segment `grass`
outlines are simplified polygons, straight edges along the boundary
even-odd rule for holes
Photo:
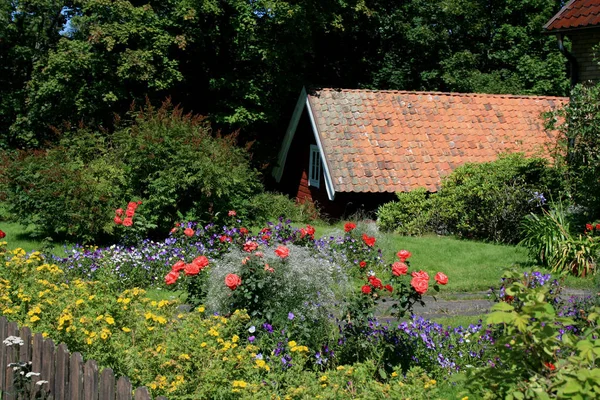
[[[9,249],[21,248],[28,252],[40,250],[44,247],[44,241],[37,237],[35,235],[33,226],[25,227],[17,223],[8,222],[0,220],[0,230],[4,231],[6,235],[4,241],[7,241]],[[50,248],[53,253],[59,255],[64,255],[64,243],[51,243]]]

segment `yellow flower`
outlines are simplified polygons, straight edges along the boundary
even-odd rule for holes
[[[30,318],[30,322],[32,322],[32,323],[40,320],[40,318],[36,315],[35,315]]]
[[[96,317],[96,321],[99,321],[103,319],[104,318],[104,314],[103,316],[102,314]]]
[[[238,335],[234,335],[231,340],[233,343],[237,343],[239,341],[239,337]]]
[[[234,388],[238,387],[241,388],[245,388],[247,387],[247,383],[246,382],[242,380],[240,381],[234,380],[232,384]]]
[[[200,345],[200,347],[204,348],[205,346],[206,348],[207,344],[206,342],[202,342]]]
[[[180,360],[189,360],[192,358],[187,354],[181,354],[179,357]]]
[[[326,382],[328,379],[329,378],[325,375],[324,375],[318,380],[321,382]]]
[[[393,372],[392,372],[391,376],[393,377],[397,377],[398,375],[399,374],[395,371]]]
[[[289,347],[294,347],[298,344],[294,341],[289,341],[288,343]]]
[[[343,370],[346,368],[344,366],[339,366],[336,368],[338,371]]]
[[[434,385],[437,383],[436,380],[432,379],[429,381],[429,384]]]
[[[93,339],[91,338],[87,338],[86,341],[87,344],[90,345],[93,343]]]
[[[84,300],[82,299],[78,299],[75,304],[78,306],[79,305],[83,304],[84,302]]]
[[[203,306],[199,306],[198,308],[197,306],[197,311],[201,313],[203,313],[205,311],[205,307]]]
[[[468,400],[469,399],[468,396],[466,396],[461,399],[462,400]]]
[[[131,330],[131,329],[126,327],[122,327],[122,331],[126,332],[130,332]]]
[[[106,315],[105,320],[109,325],[113,325],[115,322],[113,318],[109,316],[107,316]]]

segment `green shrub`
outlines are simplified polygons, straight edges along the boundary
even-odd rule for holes
[[[71,137],[63,139],[59,145],[45,151],[18,152],[5,155],[3,163],[5,167],[2,173],[2,196],[8,213],[24,225],[34,224],[39,235],[88,242],[104,238],[112,232],[113,226],[110,211],[118,206],[126,187],[125,175],[119,160],[111,155],[102,136],[81,129]]]
[[[276,220],[278,218],[283,217],[292,221],[304,223],[315,218],[318,214],[317,210],[308,202],[300,204],[286,196],[282,194],[267,192],[254,195],[249,200],[242,209],[236,210],[239,216],[247,220],[253,225],[263,225],[268,222]]]
[[[432,222],[438,231],[455,234],[461,237],[480,239],[509,243],[514,243],[519,241],[519,226],[523,218],[530,213],[540,213],[547,198],[558,198],[561,188],[561,183],[558,171],[548,167],[545,160],[537,158],[528,159],[519,154],[503,155],[495,162],[475,164],[466,164],[456,169],[443,181],[441,190],[431,198],[432,204]]]
[[[146,217],[162,231],[167,231],[178,218],[203,222],[226,217],[229,210],[242,210],[252,196],[262,191],[259,173],[250,167],[248,153],[243,149],[235,146],[235,135],[223,137],[219,135],[213,136],[209,123],[201,117],[183,114],[181,110],[173,107],[167,101],[159,110],[147,105],[135,118],[131,127],[118,130],[113,136],[116,156],[124,162],[129,187],[134,195],[144,200],[147,212]]]
[[[391,231],[405,235],[418,235],[424,233],[428,227],[431,216],[431,203],[427,197],[427,190],[423,188],[419,188],[409,192],[403,192],[397,193],[398,201],[387,203],[379,207],[377,211],[377,226],[384,231]]]

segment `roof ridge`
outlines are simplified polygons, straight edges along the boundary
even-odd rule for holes
[[[351,89],[329,88],[321,88],[319,89],[314,89],[312,93],[325,91],[336,92],[364,92],[369,93],[412,94],[420,94],[439,95],[461,97],[489,97],[512,98],[520,98],[531,99],[535,98],[542,99],[570,99],[566,96],[529,95],[500,94],[476,93],[446,92],[436,91],[419,91],[397,90],[358,89]],[[310,90],[309,95],[310,97]]]

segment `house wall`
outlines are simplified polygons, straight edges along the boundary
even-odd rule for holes
[[[587,29],[570,33],[567,36],[571,39],[572,45],[571,53],[576,59],[578,64],[579,82],[584,82],[590,80],[596,82],[600,82],[600,67],[598,63],[600,60],[600,54],[596,54],[593,50],[593,47],[600,44],[600,29]]]

